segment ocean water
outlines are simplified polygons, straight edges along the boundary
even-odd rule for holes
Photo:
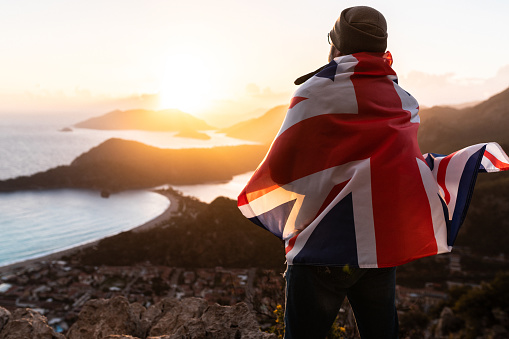
[[[71,126],[82,120],[68,115],[56,115],[51,117],[36,115],[24,115],[17,117],[0,115],[0,180],[31,174],[49,169],[59,165],[68,165],[78,156],[105,141],[111,138],[118,138],[138,141],[145,144],[161,148],[194,148],[250,144],[250,142],[231,138],[219,133],[209,131],[205,132],[212,138],[209,140],[204,140],[176,137],[177,132],[154,132],[130,130],[109,131],[74,128],[70,127],[73,132],[61,132],[63,128]]]
[[[235,176],[229,182],[221,182],[199,185],[193,185],[171,186],[175,189],[186,195],[196,197],[203,202],[210,203],[219,196],[227,197],[232,199],[236,199],[254,172],[254,171]]]
[[[147,191],[132,191],[113,194],[107,199],[101,198],[98,192],[91,190],[58,190],[0,193],[0,266],[41,256],[92,241],[136,227],[158,216],[170,205],[168,199],[159,194]],[[83,120],[84,116],[60,115],[32,115],[12,116],[0,115],[0,180],[31,174],[49,169],[59,165],[68,165],[78,156],[112,137],[138,141],[161,148],[186,148],[246,144],[247,142],[227,137],[219,133],[207,132],[211,137],[210,141],[176,137],[174,132],[114,131],[103,131],[73,128],[73,124]],[[232,181],[201,185],[181,186],[174,187],[184,194],[194,196],[205,202],[210,202],[219,196],[236,197],[249,178],[251,173],[235,176]],[[71,132],[60,131],[65,127],[71,127]]]
[[[157,193],[146,191],[131,191],[113,194],[107,199],[101,198],[99,192],[83,190],[49,190],[34,192],[19,192],[0,194],[0,266],[28,259],[35,258],[61,250],[77,246],[134,228],[156,217],[169,207],[169,199]]]

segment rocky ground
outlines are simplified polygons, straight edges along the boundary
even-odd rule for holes
[[[238,338],[263,339],[276,338],[276,334],[262,333],[254,315],[245,303],[239,303],[233,306],[209,305],[206,300],[195,298],[190,298],[180,301],[171,298],[167,298],[147,308],[138,303],[130,303],[123,296],[118,296],[111,299],[98,299],[88,301],[82,309],[77,320],[69,330],[66,336],[55,332],[45,317],[31,309],[18,309],[11,313],[5,309],[0,307],[0,339],[34,338],[41,339],[106,339],[121,338],[144,339],[174,339],[215,338],[234,339]]]

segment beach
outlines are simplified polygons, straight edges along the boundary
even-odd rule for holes
[[[84,249],[95,246],[103,239],[98,239],[98,240],[67,249],[55,252],[47,255],[32,259],[22,261],[0,267],[0,274],[4,274],[22,268],[27,267],[34,263],[53,261],[61,259],[63,257],[70,256]],[[144,231],[152,228],[167,220],[179,210],[180,199],[177,195],[168,190],[160,191],[162,190],[156,190],[152,191],[167,197],[170,202],[169,207],[161,214],[155,218],[145,223],[130,230],[130,231],[137,232]]]

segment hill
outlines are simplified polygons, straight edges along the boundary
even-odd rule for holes
[[[222,129],[219,131],[231,137],[245,140],[256,141],[265,144],[270,144],[278,132],[284,119],[288,106],[286,105],[281,105],[273,108],[260,117],[241,122],[230,127]]]
[[[140,232],[129,231],[101,240],[96,246],[87,248],[75,256],[84,265],[132,265],[148,261],[156,265],[164,265],[172,267],[200,268],[221,266],[230,268],[255,267],[284,269],[284,247],[282,242],[270,233],[255,225],[243,216],[238,209],[236,201],[221,196],[208,205],[188,197],[180,197],[180,204],[185,212],[171,218],[152,229]]]
[[[125,111],[117,110],[107,113],[101,116],[92,118],[78,123],[73,126],[80,128],[106,130],[135,130],[158,131],[168,131],[211,130],[215,128],[208,125],[206,122],[191,115],[174,109],[156,111],[139,109],[137,110],[129,110]]]
[[[509,126],[509,88],[500,93],[472,107],[457,109],[449,107],[434,107],[420,111],[421,121],[418,137],[420,148],[423,153],[429,152],[448,154],[474,144],[493,141],[501,144],[505,151],[509,151],[509,134],[507,130]],[[456,246],[467,246],[475,252],[485,255],[495,255],[499,253],[509,253],[507,249],[507,230],[509,226],[507,219],[507,206],[509,206],[509,173],[491,174],[481,174],[478,177],[467,217],[456,241]]]
[[[456,109],[449,107],[442,107],[438,106],[420,111],[421,121],[418,138],[419,144],[423,153],[431,152],[444,154],[448,154],[467,146],[483,142],[494,141],[500,143],[507,151],[509,148],[509,134],[507,130],[509,126],[509,88],[504,91],[472,107],[468,107],[463,109]]]
[[[495,256],[501,253],[509,254],[508,240],[509,220],[508,216],[509,208],[509,172],[497,174],[479,174],[467,216],[456,241],[456,246],[464,246],[468,247],[475,253],[491,256]]]
[[[148,188],[166,184],[196,184],[229,180],[235,175],[253,170],[263,158],[267,146],[253,145],[229,146],[199,149],[162,149],[146,145],[138,142],[119,139],[110,139],[76,158],[70,165],[57,167],[44,172],[37,173],[33,175],[0,181],[0,191],[10,191],[32,189],[71,188],[84,188],[116,191],[140,188]]]
[[[431,152],[444,154],[448,154],[467,146],[483,142],[494,141],[509,149],[509,134],[506,129],[509,125],[509,88],[483,102],[460,109],[456,107],[444,106],[436,106],[420,110],[421,123],[419,129],[418,142],[423,153]],[[220,130],[219,131],[231,137],[270,144],[276,135],[284,119],[287,109],[287,105],[281,105],[273,108],[260,117],[248,120]]]

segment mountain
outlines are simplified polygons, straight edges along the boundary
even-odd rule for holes
[[[479,143],[492,141],[497,142],[503,146],[507,151],[509,148],[509,88],[500,93],[472,107],[468,107],[463,109],[457,109],[449,107],[442,107],[438,106],[420,111],[421,123],[419,130],[418,139],[421,150],[424,153],[430,152],[444,154],[448,154],[467,146]]]
[[[211,130],[216,128],[210,126],[206,122],[191,115],[180,111],[172,109],[156,111],[150,110],[136,109],[138,110],[128,110],[124,111],[118,110],[113,111],[101,116],[92,118],[78,123],[74,125],[75,127],[92,129],[107,130],[139,130],[154,131]]]
[[[460,109],[456,107],[444,106],[436,106],[420,110],[421,123],[419,129],[418,141],[423,153],[431,152],[444,154],[448,154],[467,146],[483,142],[496,141],[509,150],[509,134],[506,130],[509,126],[509,88],[483,102]],[[263,116],[245,121],[223,129],[219,131],[231,137],[270,144],[276,135],[284,119],[287,109],[287,105],[280,105],[266,112]]]
[[[422,153],[432,152],[442,154],[449,154],[470,145],[491,141],[499,143],[505,151],[509,153],[509,88],[500,93],[472,107],[457,109],[449,107],[434,107],[420,111],[421,123],[419,129],[418,140]],[[507,245],[507,230],[509,226],[509,221],[507,217],[509,202],[509,173],[497,173],[486,175],[481,173],[478,177],[467,216],[456,241],[456,246],[466,246],[476,253],[484,255],[497,255],[501,253],[509,253]]]
[[[281,105],[273,108],[266,112],[263,116],[238,123],[230,127],[219,130],[219,132],[225,133],[226,135],[231,137],[245,140],[256,141],[265,144],[270,144],[278,133],[284,119],[288,106],[286,105]]]
[[[29,176],[21,177],[0,181],[0,191],[11,191],[33,189],[72,188],[84,188],[117,191],[140,188],[148,188],[168,184],[196,184],[229,180],[235,175],[248,172],[256,168],[267,151],[266,146],[256,145],[227,146],[201,149],[162,149],[146,145],[138,142],[119,139],[109,139],[98,146],[79,156],[69,166],[61,166]]]

